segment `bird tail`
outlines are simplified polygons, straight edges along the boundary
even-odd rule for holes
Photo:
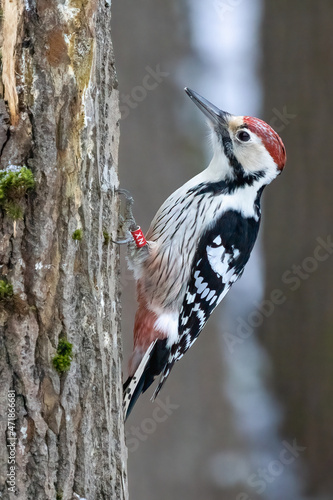
[[[150,344],[133,376],[128,377],[123,386],[123,408],[126,421],[141,393],[145,392],[153,382],[156,376],[159,375],[164,368],[166,364],[170,350],[166,345],[166,339],[161,340],[157,339]]]
[[[159,382],[151,398],[151,401],[154,401],[158,395],[165,383],[167,379],[174,364],[174,361],[171,361],[173,362],[167,364],[164,368],[163,372],[161,374]]]

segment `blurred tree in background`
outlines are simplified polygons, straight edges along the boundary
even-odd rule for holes
[[[286,299],[283,305],[277,306],[270,318],[265,320],[262,329],[262,340],[269,351],[274,363],[274,375],[273,384],[285,409],[285,423],[281,431],[305,446],[304,456],[307,463],[309,492],[317,499],[319,494],[333,494],[333,455],[332,451],[333,423],[333,293],[331,279],[333,274],[332,235],[333,205],[332,201],[333,183],[331,124],[333,67],[333,46],[332,27],[333,5],[329,0],[320,2],[306,1],[266,0],[263,28],[263,74],[265,93],[265,119],[276,125],[285,143],[288,159],[282,182],[277,182],[265,203],[264,217],[265,253],[267,274],[266,297],[275,288],[283,289]],[[285,117],[276,121],[276,110]]]

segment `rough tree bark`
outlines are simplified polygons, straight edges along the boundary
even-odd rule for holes
[[[8,427],[8,390],[15,390],[16,416],[16,460],[15,471],[16,493],[20,499],[127,499],[126,459],[121,402],[121,382],[118,284],[117,276],[118,254],[107,239],[116,232],[118,208],[114,190],[117,185],[118,121],[118,96],[110,31],[111,0],[2,0],[2,73],[0,111],[1,172],[10,165],[29,166],[35,178],[35,187],[20,202],[24,217],[14,222],[0,205],[0,281],[13,285],[13,295],[0,295],[0,431],[0,496],[4,499],[14,498],[7,482],[10,435]],[[52,364],[61,337],[73,344],[73,357],[69,371],[59,374]]]

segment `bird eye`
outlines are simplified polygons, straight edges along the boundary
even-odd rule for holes
[[[237,133],[237,139],[242,142],[248,142],[250,139],[250,134],[247,132],[243,130]]]

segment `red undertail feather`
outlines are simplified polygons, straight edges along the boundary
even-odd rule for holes
[[[139,303],[135,318],[134,329],[134,347],[132,355],[129,362],[129,375],[132,376],[135,372],[139,365],[143,356],[152,342],[158,339],[165,339],[165,334],[155,329],[154,325],[157,319],[157,315],[148,308],[140,292],[140,287],[138,284],[138,301]]]

